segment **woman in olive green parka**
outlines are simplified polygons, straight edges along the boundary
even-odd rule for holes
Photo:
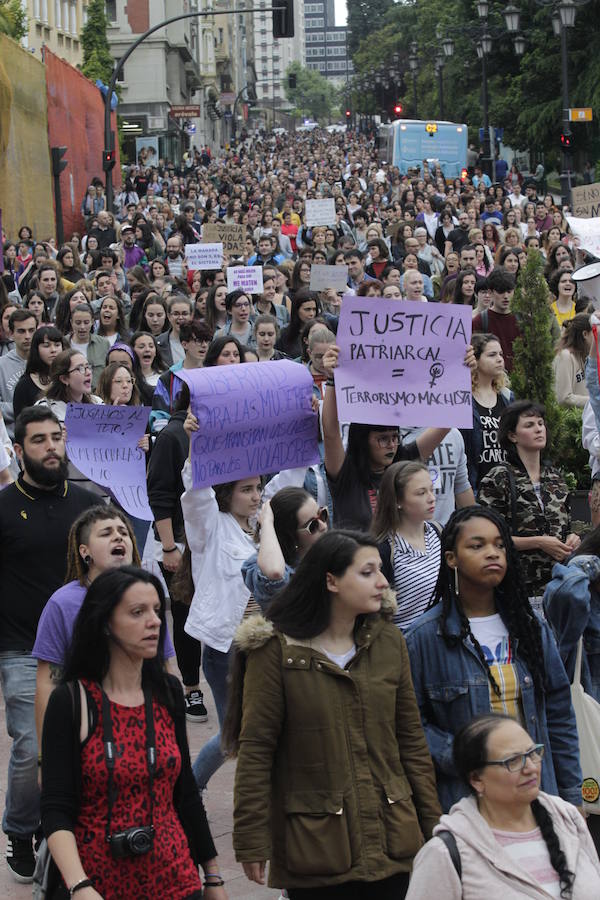
[[[323,536],[305,555],[291,580],[268,610],[269,621],[255,615],[238,628],[229,709],[223,737],[225,750],[238,756],[234,798],[234,849],[249,879],[263,884],[266,860],[270,860],[269,885],[287,888],[291,899],[342,895],[347,900],[399,900],[404,897],[413,860],[440,817],[434,771],[416,704],[405,641],[400,631],[389,621],[396,603],[380,570],[380,557],[375,543],[363,534],[335,530]]]

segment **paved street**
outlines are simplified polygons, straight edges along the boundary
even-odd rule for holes
[[[230,900],[265,900],[269,898],[278,898],[279,892],[257,886],[248,881],[233,856],[231,836],[232,828],[233,781],[235,766],[234,762],[228,762],[210,782],[206,803],[211,829],[218,851],[223,875]],[[18,885],[9,873],[4,860],[6,842],[4,834],[0,832],[0,900],[31,900],[31,885]],[[189,725],[188,732],[193,759],[205,741],[215,733],[217,720],[210,691],[206,688],[205,699],[209,712],[209,721],[203,724]],[[0,699],[0,795],[4,797],[10,741],[5,730],[4,704]]]

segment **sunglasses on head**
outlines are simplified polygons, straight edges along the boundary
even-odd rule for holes
[[[329,515],[327,507],[320,507],[316,516],[311,518],[306,524],[298,529],[299,533],[305,531],[312,535],[316,534],[319,529],[319,523],[323,523],[327,524],[329,519]]]

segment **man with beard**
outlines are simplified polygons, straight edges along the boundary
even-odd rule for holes
[[[6,726],[12,741],[8,772],[6,798],[2,827],[8,838],[7,863],[16,880],[22,883],[31,883],[34,871],[33,838],[40,822],[40,799],[37,774],[38,758],[34,710],[37,662],[31,655],[39,618],[47,600],[64,581],[69,530],[73,522],[82,511],[98,503],[98,496],[68,482],[64,433],[56,416],[45,405],[25,408],[15,422],[15,449],[22,471],[17,482],[0,491],[0,581],[2,588],[0,607],[0,681],[6,709]]]
[[[133,227],[128,224],[124,224],[121,229],[122,246],[124,255],[123,267],[126,272],[130,269],[137,265],[147,266],[148,261],[143,249],[136,244],[135,233]]]

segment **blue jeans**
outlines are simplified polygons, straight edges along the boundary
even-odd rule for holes
[[[228,689],[227,678],[229,670],[229,664],[230,654],[221,652],[204,644],[202,651],[202,668],[213,695],[220,727],[222,727],[227,705]],[[201,750],[193,764],[193,772],[200,790],[205,789],[209,780],[225,761],[225,757],[221,750],[221,736],[219,732],[210,739]]]
[[[40,821],[40,794],[38,784],[37,754],[38,750],[35,725],[34,704],[37,662],[28,651],[0,651],[0,681],[5,702],[7,731],[12,740],[8,771],[6,797],[2,825],[3,831],[21,837],[29,837],[38,829]]]

